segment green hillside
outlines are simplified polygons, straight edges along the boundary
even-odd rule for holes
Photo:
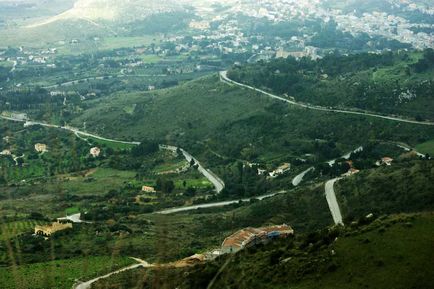
[[[347,228],[327,229],[306,235],[298,235],[293,239],[278,241],[265,246],[252,248],[233,255],[224,256],[208,264],[185,269],[167,270],[162,269],[151,271],[142,270],[130,271],[96,283],[92,288],[178,288],[182,289],[193,288],[294,288],[301,289],[324,288],[337,289],[364,288],[387,289],[430,288],[434,281],[432,274],[434,253],[432,246],[434,231],[434,219],[432,213],[411,215],[396,215],[363,222],[368,224],[359,223]]]
[[[433,94],[434,84],[433,80],[434,52],[431,48],[421,52],[393,52],[378,54],[363,54],[347,55],[331,54],[319,60],[315,61],[305,58],[297,61],[293,58],[274,60],[268,63],[259,63],[235,67],[228,72],[231,79],[260,88],[265,88],[278,94],[293,97],[298,101],[329,107],[346,108],[371,111],[388,115],[400,115],[420,120],[434,120]]]
[[[344,214],[349,219],[357,218],[371,213],[378,214],[386,214],[398,212],[407,212],[430,211],[434,210],[434,161],[423,161],[421,162],[407,162],[394,164],[390,167],[383,167],[365,171],[355,176],[343,180],[337,183],[336,190]]]
[[[344,151],[359,145],[368,140],[387,140],[400,141],[414,145],[427,140],[430,136],[434,136],[434,127],[420,126],[360,116],[345,115],[307,110],[282,103],[251,91],[221,83],[215,75],[186,83],[175,88],[152,92],[120,93],[90,102],[83,114],[73,120],[73,125],[80,128],[86,121],[87,129],[102,135],[125,139],[142,139],[147,138],[164,140],[168,143],[179,144],[195,151],[202,151],[206,146],[222,156],[252,160],[276,154],[297,155],[304,153],[312,153],[316,141],[336,143],[338,148]],[[329,149],[331,156],[338,156],[338,152]],[[330,155],[323,155],[327,159]]]

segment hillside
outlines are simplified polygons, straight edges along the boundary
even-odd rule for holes
[[[323,144],[332,143],[328,150],[323,150],[323,154],[317,157],[325,160],[339,155],[339,151],[346,152],[370,140],[386,140],[403,142],[413,146],[434,138],[434,128],[429,126],[420,126],[360,116],[344,115],[310,110],[293,106],[276,101],[258,93],[221,83],[216,76],[202,78],[170,89],[150,92],[119,93],[87,103],[87,109],[80,115],[72,120],[72,126],[81,127],[85,121],[88,130],[102,135],[125,139],[142,139],[147,138],[164,140],[168,143],[178,144],[194,151],[203,152],[206,147],[222,156],[234,159],[258,160],[277,157],[283,155],[298,157],[307,153],[319,153],[315,145],[316,140]]]
[[[342,108],[366,111],[371,111],[387,115],[400,115],[414,119],[423,120],[434,120],[433,109],[433,86],[434,52],[431,48],[422,52],[393,52],[378,54],[362,54],[348,55],[330,54],[316,61],[304,58],[297,62],[294,58],[282,59],[277,59],[267,63],[262,62],[233,68],[228,74],[231,79],[260,88],[264,88],[297,101],[327,107]]]
[[[383,167],[365,171],[353,177],[345,179],[337,183],[336,190],[343,211],[345,216],[349,220],[371,213],[378,214],[387,214],[397,212],[409,212],[430,211],[434,210],[434,161],[427,161],[417,162],[411,161],[394,164],[390,167]]]
[[[430,288],[434,281],[432,274],[434,253],[432,249],[434,221],[432,213],[409,215],[397,215],[364,221],[366,225],[359,223],[344,229],[327,229],[306,235],[299,235],[294,239],[278,241],[262,247],[255,247],[236,254],[222,257],[208,264],[185,269],[159,269],[152,271],[139,270],[126,272],[96,283],[92,288],[178,288],[182,289],[193,288],[298,288],[328,288],[333,289],[366,288],[387,289]]]

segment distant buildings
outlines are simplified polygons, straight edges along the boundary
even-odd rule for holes
[[[383,165],[390,166],[392,165],[393,159],[389,157],[383,157],[381,160],[376,162],[376,165],[379,166]]]
[[[35,234],[40,236],[49,237],[57,232],[69,229],[72,229],[73,226],[72,223],[67,223],[53,222],[53,223],[49,225],[39,226],[41,225],[36,225],[34,230]]]
[[[202,30],[206,30],[210,28],[210,23],[207,21],[191,21],[189,25],[190,28],[195,29]]]
[[[156,193],[156,191],[154,187],[147,186],[143,186],[142,189],[143,192],[150,193]]]
[[[48,151],[47,146],[46,144],[44,144],[38,143],[34,145],[35,150],[39,153],[44,153]]]
[[[6,150],[1,151],[0,154],[0,155],[5,156],[10,156],[12,154],[10,150],[4,149]]]
[[[275,178],[276,177],[284,174],[290,170],[291,169],[291,165],[288,163],[284,163],[275,170],[269,173],[269,175],[271,178]]]

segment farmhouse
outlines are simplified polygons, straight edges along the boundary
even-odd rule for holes
[[[253,246],[262,243],[266,243],[272,239],[277,238],[284,238],[294,234],[294,230],[290,226],[283,224],[284,225],[279,225],[260,228],[253,228],[249,227],[241,230],[226,238],[222,244],[221,253],[224,254],[231,253],[235,253],[247,247]]]
[[[144,186],[143,185],[142,190],[143,192],[150,193],[156,193],[156,191],[154,187]]]
[[[90,154],[95,158],[99,156],[101,152],[100,148],[96,147],[94,147],[90,149]]]
[[[52,224],[43,226],[37,225],[35,227],[35,235],[43,236],[45,237],[49,237],[53,234],[57,232],[72,228],[72,223],[67,223],[53,222]]]
[[[10,150],[7,149],[3,150],[1,153],[0,151],[0,155],[6,156],[10,156],[12,154]]]
[[[291,165],[288,163],[284,163],[275,170],[269,173],[269,176],[273,178],[278,177],[276,176],[282,175],[287,172],[291,169]]]
[[[389,157],[383,157],[381,160],[376,162],[376,165],[379,166],[383,165],[390,166],[392,165],[393,159]]]
[[[47,149],[47,145],[45,144],[36,143],[34,147],[37,152],[40,153],[44,153],[48,151]]]

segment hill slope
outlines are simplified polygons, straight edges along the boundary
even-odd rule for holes
[[[261,247],[247,250],[234,255],[225,256],[211,263],[186,269],[148,271],[140,270],[124,273],[95,284],[92,288],[174,288],[186,289],[191,288],[282,288],[311,289],[315,288],[336,289],[364,288],[387,289],[431,288],[434,281],[432,274],[434,253],[432,246],[434,231],[434,217],[432,213],[413,215],[399,215],[378,219],[367,225],[358,224],[351,228],[336,230],[325,230],[304,236],[300,236],[293,240],[284,240]]]

